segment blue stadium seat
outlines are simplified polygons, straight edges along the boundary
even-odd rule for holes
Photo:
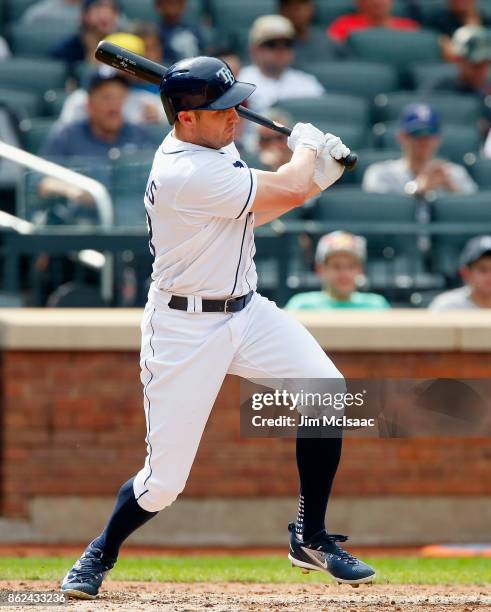
[[[154,22],[158,21],[158,15],[155,9],[155,0],[120,0],[121,8],[125,16],[132,20],[136,20]],[[184,19],[189,23],[195,23],[199,21],[203,10],[201,0],[187,0],[187,7]]]
[[[441,52],[437,34],[429,30],[405,31],[379,28],[354,32],[349,38],[348,44],[354,54],[365,61],[382,62],[390,64],[401,70],[405,70],[409,64],[429,62],[438,62],[441,58]]]
[[[297,121],[310,122],[315,124],[320,121],[338,122],[360,126],[368,127],[369,123],[369,107],[368,103],[365,99],[353,96],[338,94],[327,94],[321,97],[301,98],[293,98],[281,101],[276,106],[286,111]]]
[[[396,120],[400,117],[401,112],[406,105],[413,103],[418,103],[425,102],[431,105],[437,110],[441,117],[443,123],[448,122],[456,124],[476,124],[481,114],[482,108],[480,100],[475,96],[441,92],[423,96],[418,92],[400,91],[389,93],[380,94],[375,98],[374,105],[374,120],[382,122]]]
[[[37,58],[42,57],[49,57],[51,51],[56,45],[73,32],[72,28],[29,28],[17,23],[9,27],[8,36],[8,40],[12,51],[16,56]]]
[[[442,131],[442,143],[438,155],[454,162],[462,164],[465,160],[466,154],[471,153],[477,153],[480,145],[480,137],[477,128],[471,126],[448,124],[444,124]],[[383,149],[393,149],[397,147],[397,134],[399,130],[399,122],[391,122],[387,124],[377,124],[374,128],[376,144]]]
[[[419,90],[424,87],[429,83],[437,79],[450,77],[454,77],[457,75],[458,69],[456,64],[437,62],[439,63],[421,64],[415,64],[409,68],[409,78],[414,89]]]
[[[39,0],[6,0],[5,5],[5,16],[7,22],[12,23],[18,21],[26,10],[32,5],[36,3]]]
[[[67,72],[65,63],[56,60],[44,59],[30,59],[13,57],[8,61],[0,62],[0,83],[3,88],[9,88],[32,92],[41,95],[48,89],[63,88],[65,84],[66,76]]]
[[[433,206],[433,222],[449,223],[454,224],[459,231],[454,234],[435,235],[432,240],[432,259],[434,271],[445,275],[449,279],[456,281],[459,256],[465,244],[477,232],[470,232],[465,229],[466,223],[471,223],[491,226],[491,191],[483,191],[469,196],[451,195],[438,199]],[[487,234],[491,232],[483,229],[480,233]]]
[[[360,96],[372,100],[378,94],[382,92],[388,92],[398,89],[398,73],[393,67],[382,63],[374,63],[359,61],[345,61],[321,62],[305,66],[305,70],[315,75],[325,88],[328,93],[336,93]]]
[[[209,8],[212,20],[213,26],[224,31],[233,31],[242,28],[249,27],[257,17],[267,14],[273,14],[277,12],[277,5],[276,0],[249,0],[243,3],[238,3],[237,0],[209,0]]]
[[[43,97],[44,105],[44,114],[49,115],[47,116],[58,118],[61,112],[66,99],[66,98],[71,94],[64,89],[51,89],[46,91]]]
[[[491,159],[478,159],[474,158],[470,164],[468,164],[468,168],[470,172],[474,179],[481,189],[491,190]]]
[[[25,119],[20,122],[19,129],[24,148],[28,151],[34,154],[38,154],[56,120],[52,118],[34,118],[30,119]]]
[[[0,102],[3,102],[17,118],[19,121],[23,119],[40,115],[42,111],[42,98],[35,93],[2,88],[0,91]]]

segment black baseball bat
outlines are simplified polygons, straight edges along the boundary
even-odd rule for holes
[[[159,85],[167,67],[125,49],[108,41],[101,41],[98,45],[94,56],[101,62],[134,76],[144,81]],[[246,119],[288,136],[291,134],[291,129],[274,122],[270,119],[263,116],[239,104],[236,108],[239,115]],[[351,153],[347,157],[338,161],[344,165],[346,169],[351,170],[356,165],[358,158],[356,153]]]

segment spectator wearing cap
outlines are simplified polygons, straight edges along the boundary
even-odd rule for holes
[[[126,122],[123,115],[123,108],[128,95],[128,83],[122,74],[117,71],[104,67],[93,73],[88,84],[87,118],[73,123],[55,125],[41,151],[41,155],[63,165],[76,165],[85,162],[84,172],[110,187],[110,164],[100,163],[117,156],[117,151],[134,150],[152,146],[152,140],[143,127]],[[82,190],[75,186],[47,176],[40,181],[38,191],[42,197],[55,196],[62,196],[76,202],[87,203],[87,194]]]
[[[294,48],[295,54],[295,64],[299,66],[306,66],[313,62],[335,60],[346,56],[347,53],[344,47],[326,36],[323,28],[318,28],[313,25],[313,19],[315,11],[315,5],[314,0],[279,0],[279,13],[291,21],[295,30]]]
[[[21,17],[20,23],[27,26],[42,26],[51,27],[62,26],[66,28],[75,28],[80,21],[81,7],[81,0],[41,0],[28,7]]]
[[[322,291],[300,293],[292,297],[286,305],[286,310],[370,309],[374,310],[387,309],[391,307],[384,297],[375,293],[361,292],[357,290],[359,282],[363,277],[363,270],[366,259],[366,242],[363,237],[340,231],[336,231],[323,236],[320,240],[316,250],[316,271],[322,282]]]
[[[156,123],[160,122],[167,123],[164,110],[158,92],[153,85],[153,92],[148,90],[145,83],[143,87],[140,86],[141,81],[134,76],[125,74],[124,78],[128,81],[128,93],[123,109],[123,117],[126,122],[137,124]],[[83,87],[72,92],[65,101],[58,121],[65,124],[79,122],[87,118],[87,109],[88,93],[86,88],[89,83],[83,83]],[[136,54],[147,56],[145,43],[141,38],[133,34],[125,33],[116,33],[105,39]],[[107,66],[100,66],[99,71],[102,76],[113,74],[113,70]],[[91,74],[89,81],[93,78]]]
[[[117,30],[120,13],[118,0],[83,0],[82,5],[79,31],[69,36],[56,46],[51,53],[52,57],[62,60],[70,64],[86,61],[91,63],[95,63],[94,53],[98,43],[109,35]]]
[[[239,80],[256,84],[257,88],[248,100],[248,104],[253,110],[261,111],[272,106],[281,100],[297,97],[316,97],[324,95],[324,89],[316,78],[306,72],[292,68],[295,57],[294,47],[295,31],[291,21],[280,15],[266,15],[256,19],[249,33],[250,53],[253,64],[243,68],[239,75]]]
[[[261,167],[267,171],[276,172],[279,167],[287,163],[291,160],[292,153],[287,144],[287,136],[281,133],[272,130],[264,126],[256,125],[256,147]],[[291,118],[277,109],[270,109],[263,114],[273,121],[282,125],[290,125],[292,122]]]
[[[367,192],[404,194],[411,195],[425,195],[429,192],[447,192],[465,194],[471,194],[477,191],[477,186],[463,166],[434,157],[441,143],[441,124],[439,116],[433,108],[426,104],[411,104],[404,109],[401,116],[398,141],[402,151],[402,158],[395,160],[388,160],[370,165],[364,174],[362,188]]]
[[[436,297],[429,306],[430,310],[439,311],[487,308],[491,308],[491,234],[473,238],[467,243],[462,252],[459,263],[459,272],[465,284],[460,288],[444,292]]]
[[[425,20],[424,25],[445,35],[451,37],[458,28],[468,25],[475,26],[483,26],[487,27],[491,26],[491,14],[483,12],[478,4],[478,0],[447,0],[446,6],[436,7],[433,11],[429,12],[428,16]]]
[[[181,59],[202,55],[205,47],[205,38],[201,28],[196,24],[185,23],[184,16],[187,6],[187,0],[154,0],[156,10],[161,19],[160,24],[160,33],[162,45],[163,45],[168,63],[172,64]]]
[[[393,0],[356,0],[357,13],[343,15],[334,20],[327,30],[328,35],[334,40],[340,43],[345,43],[349,36],[354,32],[371,28],[386,28],[409,31],[417,30],[420,26],[415,20],[411,19],[392,16]]]

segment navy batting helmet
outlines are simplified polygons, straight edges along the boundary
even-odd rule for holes
[[[237,106],[252,94],[256,86],[248,83],[238,82],[227,64],[220,59],[202,56],[179,61],[170,67],[163,76],[160,87],[160,94],[169,123],[173,125],[179,112],[185,110],[222,110]]]

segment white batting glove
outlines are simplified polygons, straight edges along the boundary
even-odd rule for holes
[[[323,152],[327,151],[334,159],[339,160],[346,157],[350,154],[350,149],[343,144],[340,138],[329,133],[325,133],[325,142]]]
[[[288,147],[293,151],[295,151],[297,147],[303,147],[311,149],[315,151],[318,156],[325,146],[325,136],[321,131],[311,124],[297,123],[294,127],[291,134],[288,138]]]
[[[315,163],[313,180],[316,185],[323,191],[329,187],[341,177],[344,171],[344,166],[333,158],[332,155],[328,150],[325,149],[317,158]]]

